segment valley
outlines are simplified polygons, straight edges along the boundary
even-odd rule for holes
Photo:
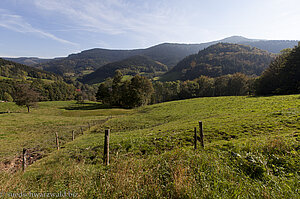
[[[54,59],[24,58],[15,59],[18,63],[0,58],[0,193],[10,198],[12,193],[37,194],[41,197],[45,194],[63,194],[67,198],[67,194],[81,198],[293,198],[299,198],[300,127],[299,62],[300,48],[296,41],[275,41],[253,40],[235,36],[214,42],[199,44],[179,44],[165,43],[145,49],[125,50],[90,49],[67,57]],[[203,123],[204,147],[200,146],[199,121]],[[104,146],[104,132],[110,129],[109,147]],[[109,164],[104,164],[104,151],[109,151]],[[195,137],[198,144],[195,149]],[[277,50],[283,46],[288,48]]]

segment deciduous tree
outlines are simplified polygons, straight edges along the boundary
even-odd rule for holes
[[[32,107],[36,106],[36,105],[39,100],[39,93],[38,93],[34,90],[27,84],[19,84],[16,90],[15,99],[16,104],[20,106],[26,106],[28,111],[29,113],[30,111],[30,107]]]

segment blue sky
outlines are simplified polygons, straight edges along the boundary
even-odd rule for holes
[[[300,40],[300,14],[299,10],[300,0],[0,0],[0,57],[18,57],[23,56],[46,57],[57,57],[79,52],[83,50],[94,48],[125,49],[144,48],[165,42],[188,43],[201,43],[220,39],[234,35],[257,39],[273,39]]]

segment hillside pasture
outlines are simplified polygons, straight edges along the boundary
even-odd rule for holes
[[[49,136],[50,143],[43,143],[45,147],[51,148],[47,156],[28,167],[25,173],[20,172],[11,175],[1,171],[0,180],[0,192],[56,192],[63,191],[77,193],[80,198],[299,198],[299,174],[300,99],[300,95],[291,95],[287,96],[255,97],[231,97],[201,98],[169,102],[147,106],[131,110],[121,109],[111,109],[96,103],[89,103],[81,105],[74,102],[41,102],[39,107],[29,114],[24,110],[9,103],[0,106],[3,113],[9,105],[13,113],[7,114],[1,114],[1,131],[6,135],[1,139],[5,142],[1,147],[5,152],[1,156],[11,155],[25,146],[41,145],[43,139]],[[106,128],[111,128],[110,141],[110,165],[105,167],[102,163],[104,132]],[[198,126],[200,119],[203,123],[205,149],[199,146],[196,151],[193,147],[193,129]],[[69,136],[73,128],[82,126],[90,121],[101,121],[72,142]],[[60,151],[55,151],[54,129],[58,129],[64,139],[63,147]],[[23,128],[22,133],[12,134]],[[16,140],[16,135],[23,140]],[[6,144],[10,150],[5,149]],[[9,180],[13,176],[13,182]]]

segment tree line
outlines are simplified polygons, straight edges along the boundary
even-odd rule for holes
[[[256,95],[263,95],[286,94],[300,94],[300,41],[297,47],[296,45],[293,49],[286,49],[282,51],[280,56],[276,57],[276,58],[264,72],[258,80],[257,82]]]
[[[260,77],[248,76],[242,73],[236,73],[215,77],[201,76],[193,80],[161,82],[159,81],[152,81],[143,76],[137,75],[129,79],[124,79],[122,73],[118,70],[113,78],[109,78],[99,85],[98,90],[95,87],[83,84],[69,79],[67,83],[61,80],[57,81],[37,79],[29,80],[16,80],[9,78],[0,80],[0,100],[9,101],[14,101],[19,105],[24,105],[28,108],[38,101],[56,101],[73,100],[82,101],[85,99],[102,101],[102,103],[117,107],[132,108],[145,105],[169,101],[199,97],[228,96],[251,95],[295,94],[300,93],[300,44],[292,49],[286,49],[272,61],[270,65],[263,73]]]
[[[127,108],[132,108],[140,106],[149,104],[151,101],[151,97],[154,91],[152,84],[150,80],[143,76],[138,75],[134,76],[131,80],[123,80],[123,75],[118,69],[113,79],[109,78],[103,83],[101,83],[98,89],[96,96],[97,100],[103,102],[101,103],[107,104],[111,106],[115,106]]]
[[[39,93],[39,101],[57,101],[70,100],[75,99],[76,94],[75,87],[62,81],[59,81],[50,83],[46,83],[42,80],[38,79],[36,79],[30,82],[28,81],[21,81],[6,79],[2,79],[4,80],[0,80],[0,99],[6,101],[15,101],[20,91],[19,87],[22,87],[22,85],[28,85],[28,87],[38,93]]]
[[[151,104],[175,100],[185,99],[197,97],[202,97],[234,95],[245,95],[250,94],[254,91],[252,89],[255,78],[246,76],[246,75],[239,73],[231,75],[227,75],[215,78],[211,78],[206,76],[202,76],[192,81],[189,80],[185,81],[177,81],[163,82],[157,81],[152,83],[150,80],[145,77],[137,75],[130,80],[123,80],[122,72],[117,71],[113,79],[109,78],[104,82],[99,85],[98,91],[96,97],[98,101],[111,106],[115,106],[129,108],[137,107],[142,105]]]
[[[242,73],[236,73],[215,77],[201,76],[193,80],[179,81],[180,80],[164,82],[156,81],[152,82],[144,77],[136,76],[130,80],[122,81],[122,75],[119,70],[113,79],[108,79],[103,83],[100,84],[97,94],[97,100],[110,105],[130,108],[140,106],[140,105],[151,104],[175,100],[185,99],[199,97],[230,96],[255,95],[293,94],[300,93],[300,44],[292,49],[285,49],[273,60],[269,66],[260,77],[252,76],[248,76]],[[140,83],[135,84],[133,83],[136,81]],[[135,103],[135,100],[140,101]]]
[[[159,82],[154,82],[153,85],[155,91],[152,97],[152,103],[158,103],[168,101],[200,97],[228,96],[233,96],[248,95],[253,94],[254,90],[253,89],[254,83],[256,78],[247,76],[241,73],[236,73],[234,74],[226,75],[214,78],[209,77],[205,76],[201,76],[193,80],[181,81]]]

